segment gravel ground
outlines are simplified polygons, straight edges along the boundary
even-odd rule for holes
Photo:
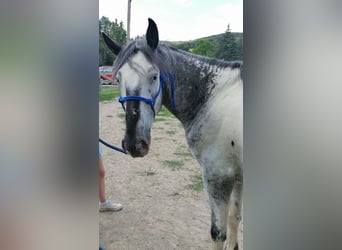
[[[210,211],[205,192],[201,186],[199,165],[190,154],[185,140],[183,127],[178,120],[172,117],[164,117],[155,121],[152,130],[152,142],[149,154],[143,158],[134,159],[128,156],[104,147],[104,160],[106,172],[106,190],[107,198],[123,204],[124,209],[118,212],[100,213],[100,245],[106,247],[107,250],[180,249],[192,250],[211,249],[210,226]],[[99,104],[100,138],[120,146],[124,133],[124,114],[119,103],[106,101]],[[242,222],[239,237],[240,249],[242,250]]]

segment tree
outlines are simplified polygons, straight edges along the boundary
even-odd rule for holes
[[[241,35],[240,37],[236,37],[235,39],[236,47],[236,59],[232,59],[235,60],[243,60],[243,38]]]
[[[215,54],[216,57],[222,59],[231,61],[234,60],[242,60],[242,37],[241,39],[237,38],[231,31],[229,23],[226,31],[223,35],[221,40],[219,41],[218,48]]]
[[[192,53],[205,56],[212,57],[214,56],[214,46],[210,41],[202,39],[198,40],[195,47],[189,50],[192,52]]]
[[[126,43],[126,39],[127,35],[122,20],[120,23],[116,18],[114,22],[113,22],[107,17],[100,17],[99,24],[99,64],[100,66],[105,65],[112,65],[115,58],[115,57],[112,53],[107,47],[102,38],[101,32],[102,32],[106,33],[109,37],[118,42],[122,44]]]

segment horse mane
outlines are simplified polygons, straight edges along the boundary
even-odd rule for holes
[[[221,68],[221,67],[226,68],[224,67],[237,68],[241,68],[243,64],[242,61],[227,61],[220,59],[209,57],[193,54],[184,50],[179,49],[169,45],[161,45],[168,50],[176,52],[182,54],[187,57],[191,57],[194,59],[198,59],[205,63],[209,63],[208,64],[217,66]]]

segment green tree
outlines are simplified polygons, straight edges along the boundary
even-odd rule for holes
[[[239,38],[238,36],[235,41],[238,44],[236,45],[237,53],[238,56],[237,60],[243,60],[243,37],[242,34]]]
[[[198,40],[195,47],[189,50],[192,52],[192,53],[205,56],[212,57],[214,56],[214,46],[210,41],[202,39]]]
[[[216,50],[215,56],[218,58],[231,61],[234,60],[242,60],[242,37],[240,38],[236,37],[231,31],[229,23],[226,31],[223,35],[219,42],[217,52]]]
[[[122,44],[126,43],[127,34],[122,21],[120,23],[116,18],[114,22],[113,22],[107,17],[102,16],[99,20],[99,64],[100,66],[105,65],[112,65],[114,60],[115,60],[115,55],[112,54],[112,53],[107,47],[102,38],[101,33],[102,32],[106,33],[109,37],[118,42]]]

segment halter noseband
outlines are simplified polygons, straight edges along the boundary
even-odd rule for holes
[[[149,104],[154,114],[154,116],[156,115],[154,105],[161,92],[163,85],[166,81],[165,76],[164,78],[163,74],[160,74],[160,84],[156,95],[152,98],[147,98],[139,96],[126,96],[124,97],[120,96],[118,100],[121,104],[123,108],[123,110],[125,110],[124,103],[125,101],[134,100],[141,101],[146,103]],[[176,107],[174,96],[174,91],[175,87],[174,84],[174,80],[172,74],[168,72],[167,74],[170,80],[171,94],[172,108],[175,109]]]

